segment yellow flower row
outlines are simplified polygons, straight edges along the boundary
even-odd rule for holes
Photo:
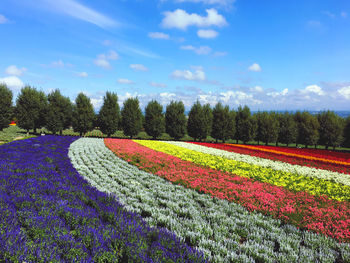
[[[304,158],[305,159],[317,161],[321,161],[335,164],[346,165],[350,165],[350,163],[348,162],[346,162],[334,160],[323,158],[311,156],[285,152],[271,149],[266,149],[259,147],[252,146],[248,145],[232,144],[227,143],[227,145],[232,145],[238,147],[250,149],[254,150],[258,150],[264,152],[274,153],[287,156]]]
[[[133,140],[136,142],[151,149],[165,153],[196,164],[206,166],[218,170],[231,173],[243,177],[248,177],[263,182],[278,186],[281,186],[293,191],[305,191],[316,196],[327,195],[329,198],[340,201],[350,200],[350,188],[349,186],[326,180],[302,175],[295,173],[286,172],[247,163],[199,152],[181,147],[158,141],[138,140]]]

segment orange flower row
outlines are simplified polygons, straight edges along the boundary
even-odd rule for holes
[[[294,153],[288,153],[286,152],[269,149],[266,149],[255,146],[248,145],[234,144],[226,144],[228,145],[255,150],[283,155],[288,156],[302,158],[310,160],[318,161],[335,164],[350,166],[350,162],[339,161],[337,160],[333,160],[311,156],[298,154]]]

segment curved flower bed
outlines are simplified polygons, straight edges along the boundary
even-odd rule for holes
[[[205,144],[207,145],[173,141],[167,141],[166,143],[185,148],[191,150],[203,153],[221,157],[234,160],[272,169],[297,174],[318,178],[323,180],[327,180],[350,186],[350,175],[346,174],[338,173],[325,170],[321,170],[309,167],[301,166],[297,165],[293,165],[279,161],[273,161],[271,160],[238,153],[221,149],[217,149],[216,147],[210,147],[211,143]]]
[[[293,157],[270,152],[262,151],[258,149],[251,149],[239,147],[234,144],[228,145],[227,144],[215,143],[191,142],[191,144],[201,145],[207,147],[214,148],[245,155],[253,156],[258,158],[262,158],[271,160],[283,162],[295,165],[299,165],[305,167],[316,168],[320,170],[326,170],[346,174],[350,174],[350,166],[329,163],[319,162],[320,161],[309,160],[302,158]]]
[[[262,167],[257,165],[225,158],[219,156],[215,156],[191,150],[164,142],[159,141],[135,140],[138,143],[154,150],[163,152],[194,163],[237,175],[242,177],[246,177],[277,186],[281,186],[292,191],[305,191],[312,195],[319,196],[326,196],[331,199],[339,201],[350,200],[350,186],[341,184],[336,182],[329,181],[303,175],[274,169],[267,167]]]
[[[316,151],[307,151],[307,149],[296,149],[285,147],[270,146],[254,145],[228,144],[226,145],[232,145],[238,147],[268,152],[289,156],[303,158],[309,160],[313,160],[328,163],[350,166],[350,154],[344,153],[333,153],[329,151],[321,153],[320,151],[314,152]]]
[[[218,198],[235,202],[242,205],[251,211],[255,210],[282,220],[283,222],[292,223],[299,227],[303,227],[335,238],[339,240],[348,242],[350,239],[350,206],[349,202],[340,202],[322,197],[313,196],[305,192],[291,192],[286,189],[257,181],[201,166],[161,152],[156,151],[129,140],[105,139],[105,144],[109,148],[118,156],[142,169],[167,179],[172,182],[209,194]]]
[[[184,240],[192,245],[196,246],[206,253],[213,262],[303,262],[310,261],[331,262],[350,259],[350,248],[348,244],[339,244],[334,240],[323,236],[300,230],[290,225],[284,225],[279,221],[258,213],[249,212],[241,206],[225,200],[220,200],[177,185],[172,184],[158,176],[141,171],[136,167],[118,158],[108,149],[104,145],[102,140],[96,139],[80,139],[71,145],[69,154],[74,165],[88,181],[102,191],[116,194],[129,210],[138,212],[147,217],[150,224],[163,226],[174,232]],[[131,140],[107,140],[115,146],[129,148]],[[141,165],[142,156],[135,156],[135,161],[138,157]],[[121,153],[120,148],[115,149],[115,153]]]
[[[45,136],[37,138],[14,142],[0,146],[0,262],[7,262],[162,262],[166,261],[175,262],[205,262],[201,255],[164,229],[152,228],[138,214],[129,212],[112,196],[98,191],[79,175],[72,165],[67,155],[69,145],[76,139],[71,137]]]

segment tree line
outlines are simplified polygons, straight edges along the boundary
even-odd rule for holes
[[[135,137],[142,129],[155,140],[165,132],[177,141],[187,134],[195,140],[204,141],[209,135],[217,141],[224,142],[231,139],[245,143],[253,140],[267,144],[271,143],[288,145],[292,144],[310,146],[324,145],[326,148],[339,146],[350,147],[350,117],[343,119],[332,111],[323,111],[314,116],[307,111],[292,113],[286,112],[282,113],[261,111],[252,114],[248,106],[239,106],[237,110],[231,109],[219,102],[212,109],[209,104],[201,105],[198,100],[193,104],[187,118],[184,105],[181,101],[172,101],[167,105],[164,113],[162,105],[155,100],[150,101],[145,108],[145,115],[143,115],[137,98],[129,98],[124,101],[122,109],[119,108],[118,95],[107,91],[103,99],[103,104],[98,114],[95,114],[91,101],[85,94],[81,93],[75,98],[75,103],[71,102],[69,98],[62,95],[59,90],[53,91],[47,95],[33,87],[27,86],[22,88],[16,100],[16,104],[12,105],[13,94],[5,84],[0,84],[0,130],[7,127],[12,119],[16,119],[19,127],[28,131],[44,127],[54,134],[62,134],[63,130],[73,127],[75,132],[79,132],[81,136],[97,127],[109,137],[121,128],[126,136]]]

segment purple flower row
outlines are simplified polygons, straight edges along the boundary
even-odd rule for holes
[[[18,141],[0,146],[0,262],[119,262],[205,262],[203,254],[183,243],[173,234],[164,229],[150,227],[138,214],[127,212],[115,197],[98,191],[89,185],[77,172],[73,167],[67,155],[69,145],[78,138],[53,136],[45,136],[21,141]]]

